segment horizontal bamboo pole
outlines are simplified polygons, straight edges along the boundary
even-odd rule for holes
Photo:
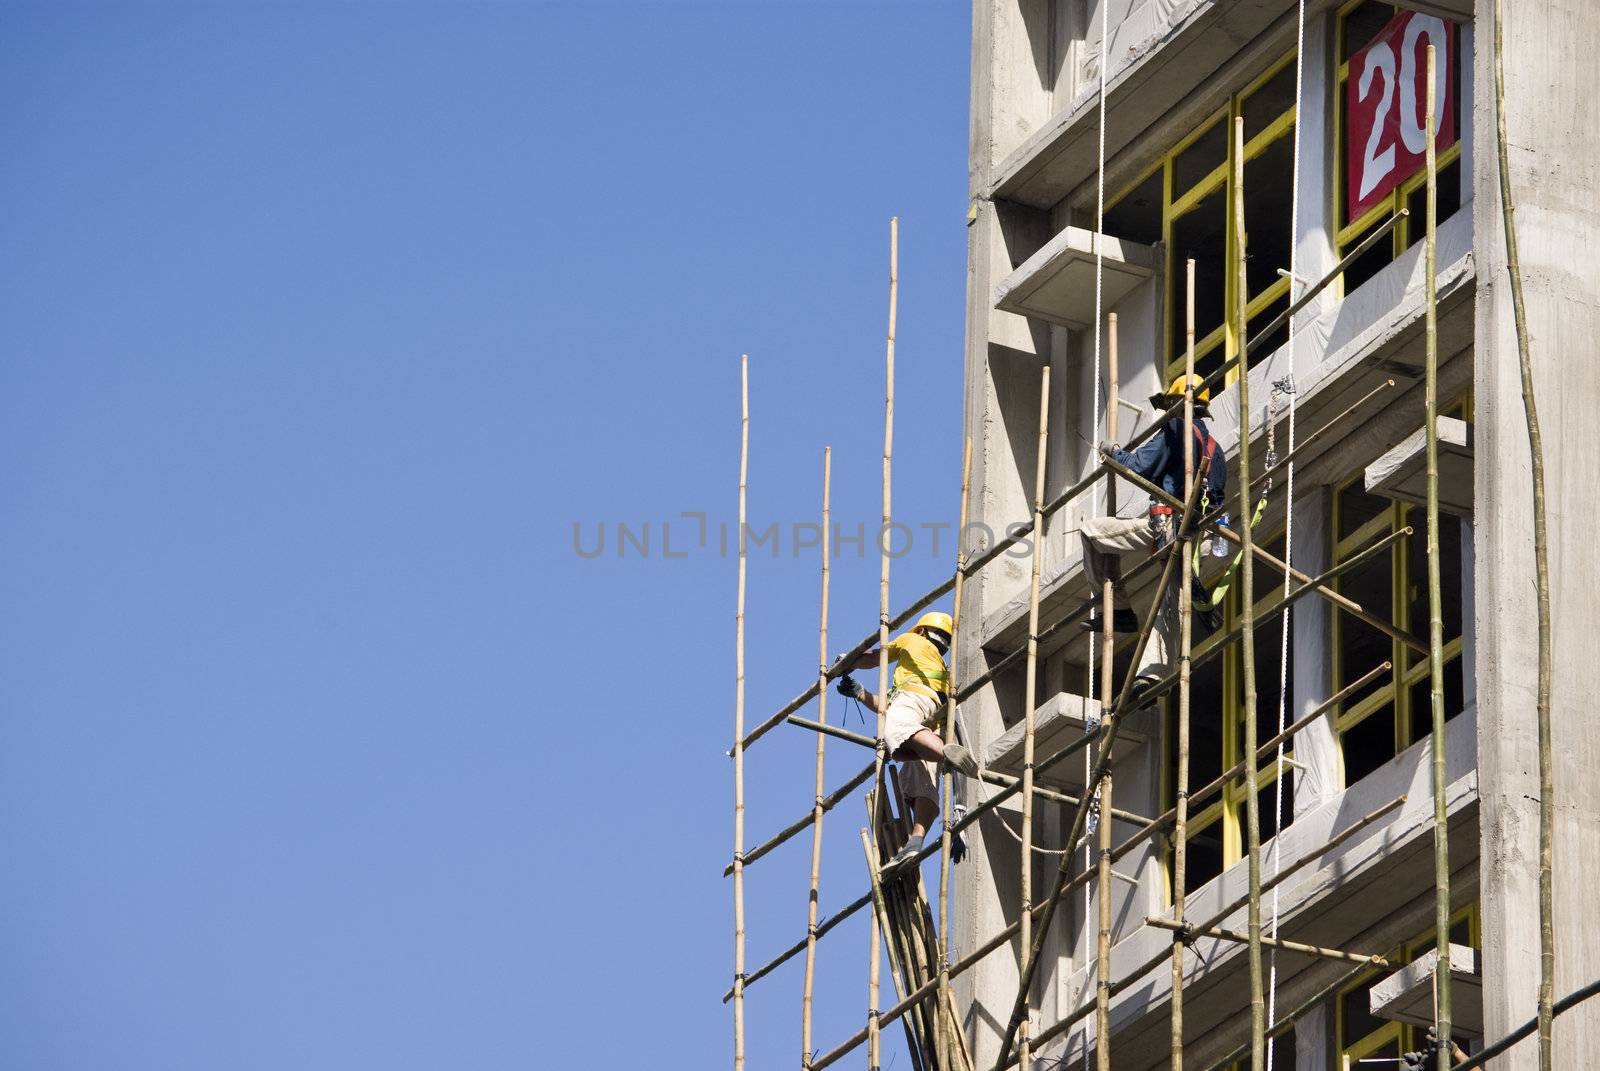
[[[1384,956],[1355,953],[1283,939],[1261,936],[1256,939],[1264,946],[1342,962],[1362,964],[1375,967],[1387,967],[1390,963]],[[1157,916],[1146,917],[1146,923],[1156,927],[1175,931],[1185,941],[1206,937],[1228,940],[1238,943],[1248,943],[1252,940],[1248,935],[1234,930],[1217,927],[1195,927]]]
[[[814,808],[765,842],[745,854],[742,862],[747,867],[803,830],[811,827],[816,817]],[[874,763],[868,763],[864,768],[839,788],[821,800],[822,813],[829,811],[851,792],[869,779],[873,775]],[[731,875],[734,866],[730,863],[724,869],[724,877]]]
[[[1262,885],[1265,891],[1277,886],[1330,852],[1359,834],[1403,804],[1407,798],[1402,796],[1364,816],[1341,833],[1287,866],[1275,877]],[[1095,1010],[1094,1001],[1089,1001],[1041,1033],[1035,1043],[1041,1044],[1060,1036]],[[1122,992],[1158,966],[1170,963],[1169,953],[1163,951],[1111,985],[1112,995]],[[1246,905],[1248,896],[1238,899],[1201,925],[1207,927],[1218,925],[1229,915]],[[1007,1063],[1005,1067],[1015,1066],[1014,1060]]]

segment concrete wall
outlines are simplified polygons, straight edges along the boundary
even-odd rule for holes
[[[1600,504],[1588,443],[1600,394],[1600,149],[1592,121],[1600,89],[1600,10],[1589,0],[1501,0],[1505,21],[1506,118],[1510,171],[1546,464],[1554,626],[1555,898],[1558,997],[1600,975],[1600,928],[1591,909],[1600,866],[1600,669],[1594,627],[1600,572],[1593,528]],[[1535,721],[1536,656],[1529,454],[1501,221],[1493,103],[1492,2],[1479,0],[1476,68],[1479,91],[1472,113],[1477,246],[1475,563],[1482,877],[1487,1034],[1500,1036],[1534,1015],[1539,972],[1537,918],[1538,782]],[[1556,1022],[1556,1067],[1590,1066],[1600,1048],[1600,1003],[1591,1002]],[[1532,1040],[1493,1064],[1495,1070],[1538,1066]]]

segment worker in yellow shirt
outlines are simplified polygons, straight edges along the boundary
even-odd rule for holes
[[[936,783],[938,761],[969,777],[977,776],[978,765],[970,750],[959,744],[945,745],[939,732],[951,682],[945,660],[954,626],[948,613],[931,612],[922,616],[910,631],[890,641],[886,648],[894,667],[891,689],[885,702],[847,675],[839,679],[836,690],[884,714],[884,744],[889,755],[901,762],[901,789],[914,815],[910,839],[884,867],[887,873],[909,865],[922,849],[927,830],[939,813]],[[877,667],[880,652],[876,649],[864,653],[847,668],[847,673]]]

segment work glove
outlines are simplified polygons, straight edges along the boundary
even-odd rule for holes
[[[865,694],[865,689],[848,674],[838,679],[836,683],[836,691],[845,697],[861,701]]]
[[[1120,447],[1117,442],[1109,440],[1103,440],[1098,444],[1098,449],[1102,454],[1113,455],[1120,451]]]

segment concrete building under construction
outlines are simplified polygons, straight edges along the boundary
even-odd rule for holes
[[[948,873],[949,919],[903,984],[933,986],[943,960],[961,1056],[937,1038],[919,1060],[928,1066],[1014,1067],[1024,1043],[1034,1066],[1250,1067],[1251,993],[1265,987],[1272,1067],[1320,1071],[1421,1051],[1438,1016],[1437,917],[1448,918],[1451,1034],[1472,1055],[1536,1016],[1541,983],[1539,649],[1531,457],[1501,194],[1493,1],[974,0],[964,427],[971,459],[968,517],[991,531],[1021,533],[1003,546],[967,546],[955,580],[959,619],[952,665],[959,729],[987,773],[954,782],[970,857]],[[1600,868],[1600,646],[1592,629],[1600,591],[1595,464],[1580,459],[1600,406],[1600,146],[1592,119],[1600,92],[1600,8],[1586,0],[1500,0],[1507,154],[1547,491],[1555,999],[1600,980],[1600,924],[1586,908]],[[1228,580],[1213,632],[1194,626],[1181,764],[1177,686],[1130,703],[1123,685],[1144,633],[1118,635],[1109,665],[1086,621],[1101,593],[1084,579],[1081,526],[1108,511],[1138,517],[1160,498],[1105,466],[1099,443],[1149,438],[1164,412],[1150,402],[1189,361],[1212,382],[1209,430],[1229,458],[1232,525],[1253,520],[1251,606],[1229,557],[1185,554],[1209,590]],[[1600,1001],[1565,1008],[1553,1027],[1555,1067],[1600,1067]],[[1429,594],[1426,364],[1435,351],[1439,597]],[[1124,558],[1124,593],[1143,620],[1174,585],[1162,562]],[[1245,934],[1248,900],[1259,902],[1266,966],[1254,981]],[[1444,777],[1436,779],[1433,649],[1442,664]],[[735,753],[827,686],[829,673],[753,733],[738,724]],[[1533,1037],[1490,1059],[1490,1069],[1538,1067]],[[1174,944],[1181,960],[1181,1046],[1173,1042]],[[1249,429],[1252,489],[1240,497],[1240,426]],[[747,984],[741,915],[735,1001]],[[1427,116],[1426,48],[1434,51],[1433,115]],[[1111,816],[1084,799],[1114,786]],[[750,864],[740,825],[731,873]],[[815,826],[832,804],[819,779]],[[1436,238],[1426,242],[1430,173]]]

